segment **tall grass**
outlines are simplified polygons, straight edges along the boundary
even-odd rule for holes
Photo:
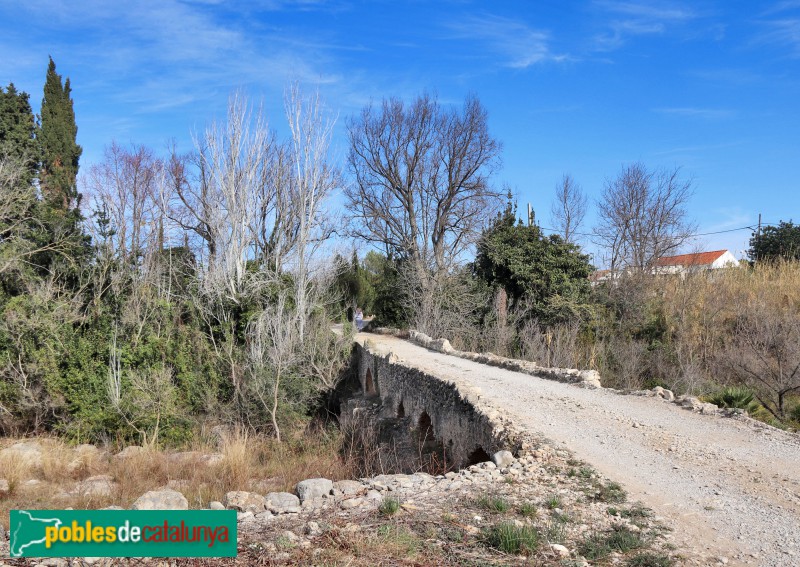
[[[149,448],[122,459],[105,452],[82,452],[55,438],[38,438],[42,451],[41,465],[32,467],[19,459],[3,458],[0,462],[0,477],[9,481],[10,493],[0,500],[0,522],[7,527],[8,511],[16,508],[31,509],[62,508],[91,509],[114,505],[128,507],[145,492],[169,486],[183,493],[192,508],[206,507],[211,500],[222,500],[226,492],[234,490],[249,490],[263,494],[270,491],[292,491],[297,482],[309,478],[322,477],[339,480],[353,477],[353,473],[339,455],[341,439],[337,430],[319,430],[312,432],[294,432],[283,442],[241,431],[224,439],[219,447],[197,443],[192,451],[178,454]],[[110,475],[114,482],[112,494],[87,494],[78,490],[80,481],[98,474]],[[209,465],[205,457],[218,451],[222,456],[219,462]],[[19,441],[14,439],[0,439],[0,449]]]

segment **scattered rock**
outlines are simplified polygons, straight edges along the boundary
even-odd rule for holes
[[[333,489],[338,491],[345,496],[351,496],[363,493],[366,489],[365,485],[360,482],[352,480],[343,480],[332,483]]]
[[[492,459],[495,465],[502,468],[511,465],[516,460],[511,452],[506,450],[502,450],[495,453],[492,457]]]
[[[433,340],[429,343],[429,347],[433,350],[447,354],[453,352],[453,348],[448,340],[444,338]]]
[[[364,502],[364,498],[353,498],[345,500],[341,502],[340,507],[345,510],[355,508],[361,506]]]
[[[297,513],[301,511],[299,498],[293,494],[285,492],[272,492],[265,496],[267,509],[276,514],[293,513]]]
[[[27,441],[17,443],[0,451],[0,460],[5,460],[14,461],[28,467],[34,468],[38,468],[42,466],[42,447],[40,443],[36,441]]]
[[[264,497],[255,493],[243,491],[231,491],[225,494],[222,505],[226,508],[244,512],[249,511],[255,513],[266,510],[266,501]]]
[[[213,510],[224,510],[227,508],[221,502],[217,501],[211,501],[208,506],[208,509]]]
[[[302,481],[297,484],[296,489],[300,502],[302,502],[310,498],[316,498],[329,495],[333,487],[333,482],[330,480],[322,478],[315,478]]]
[[[91,467],[91,465],[105,461],[108,457],[108,453],[90,444],[82,444],[77,446],[73,449],[74,457],[67,465],[67,470],[71,475],[85,467]]]
[[[198,462],[208,467],[213,467],[221,465],[225,461],[225,456],[221,453],[202,454]]]
[[[318,536],[322,534],[322,530],[317,522],[313,521],[310,521],[306,524],[304,532],[310,536]]]
[[[126,447],[121,451],[115,455],[115,459],[125,459],[140,455],[147,450],[143,447],[135,445],[130,446]]]
[[[0,479],[0,497],[2,497],[7,496],[10,492],[10,485],[7,479]]]
[[[674,401],[675,397],[673,392],[671,390],[665,389],[659,386],[652,388],[657,397],[659,397],[668,401]]]
[[[135,501],[131,507],[132,510],[188,510],[188,501],[181,493],[170,489],[164,490],[150,491],[141,496]]]
[[[108,475],[96,475],[79,482],[74,493],[85,496],[111,496],[118,490],[118,484],[114,481],[112,476]]]

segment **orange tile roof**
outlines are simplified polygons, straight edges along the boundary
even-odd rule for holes
[[[592,281],[599,281],[610,274],[611,274],[611,270],[605,269],[603,270],[596,270],[589,275],[589,279]]]
[[[726,250],[713,251],[662,257],[655,261],[655,266],[691,266],[710,265],[728,251]]]

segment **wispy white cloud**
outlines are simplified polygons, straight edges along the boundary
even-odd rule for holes
[[[631,1],[598,0],[593,4],[604,13],[607,18],[607,25],[608,31],[596,35],[594,39],[595,50],[604,51],[609,51],[620,48],[630,37],[648,35],[663,34],[672,26],[683,24],[697,18],[698,14],[693,10],[673,4]]]
[[[701,69],[687,72],[689,76],[714,83],[721,83],[738,86],[752,84],[763,83],[766,79],[762,74],[752,69],[740,68],[720,68],[712,69]]]
[[[80,39],[69,38],[69,54],[77,63],[91,68],[93,75],[92,86],[121,102],[133,104],[137,112],[158,112],[224,96],[232,89],[248,85],[256,85],[279,93],[291,78],[315,86],[338,84],[343,78],[331,61],[332,42],[326,42],[325,33],[317,34],[312,42],[293,35],[291,30],[260,24],[257,29],[224,4],[219,5],[213,0],[186,2],[175,0],[147,0],[124,5],[97,0],[85,0],[66,9],[55,0],[32,0],[23,6],[38,22],[47,13],[46,25],[55,30],[71,29]],[[306,9],[318,4],[315,0],[268,2],[264,9]],[[59,52],[57,46],[48,48]]]
[[[655,22],[677,22],[695,18],[695,14],[692,10],[663,3],[605,0],[601,0],[595,3],[605,9],[611,12],[640,20]]]
[[[733,141],[723,143],[676,147],[654,152],[651,155],[655,157],[662,157],[673,156],[681,154],[686,155],[694,155],[711,151],[730,148],[742,145],[744,141]]]
[[[550,34],[544,31],[537,30],[518,20],[493,15],[471,16],[458,22],[449,23],[448,28],[455,33],[456,39],[470,39],[480,41],[491,51],[502,58],[502,65],[507,67],[523,69],[539,63],[564,61],[569,59],[568,55],[554,53],[550,46]]]
[[[759,42],[771,43],[783,46],[789,50],[789,54],[793,57],[800,57],[800,15],[796,18],[787,18],[777,19],[765,22],[766,30],[758,38]]]
[[[735,116],[735,112],[729,109],[715,108],[685,107],[666,107],[664,108],[656,108],[652,110],[657,113],[681,116],[708,119],[720,119],[729,118]]]
[[[800,0],[782,0],[784,1],[777,2],[772,5],[768,7],[762,12],[762,16],[771,16],[775,14],[795,9],[800,8]]]

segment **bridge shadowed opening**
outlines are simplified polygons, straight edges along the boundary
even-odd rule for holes
[[[397,413],[396,417],[399,418],[404,418],[405,416],[405,409],[403,403],[401,399],[397,408]]]
[[[368,368],[366,372],[365,385],[365,395],[375,395],[376,391],[373,380],[372,376],[371,369]]]
[[[420,439],[424,441],[434,440],[434,433],[431,419],[429,415],[426,411],[423,411],[419,419],[417,428]]]
[[[467,460],[466,466],[469,466],[492,460],[488,454],[482,447],[478,446],[469,456]]]

